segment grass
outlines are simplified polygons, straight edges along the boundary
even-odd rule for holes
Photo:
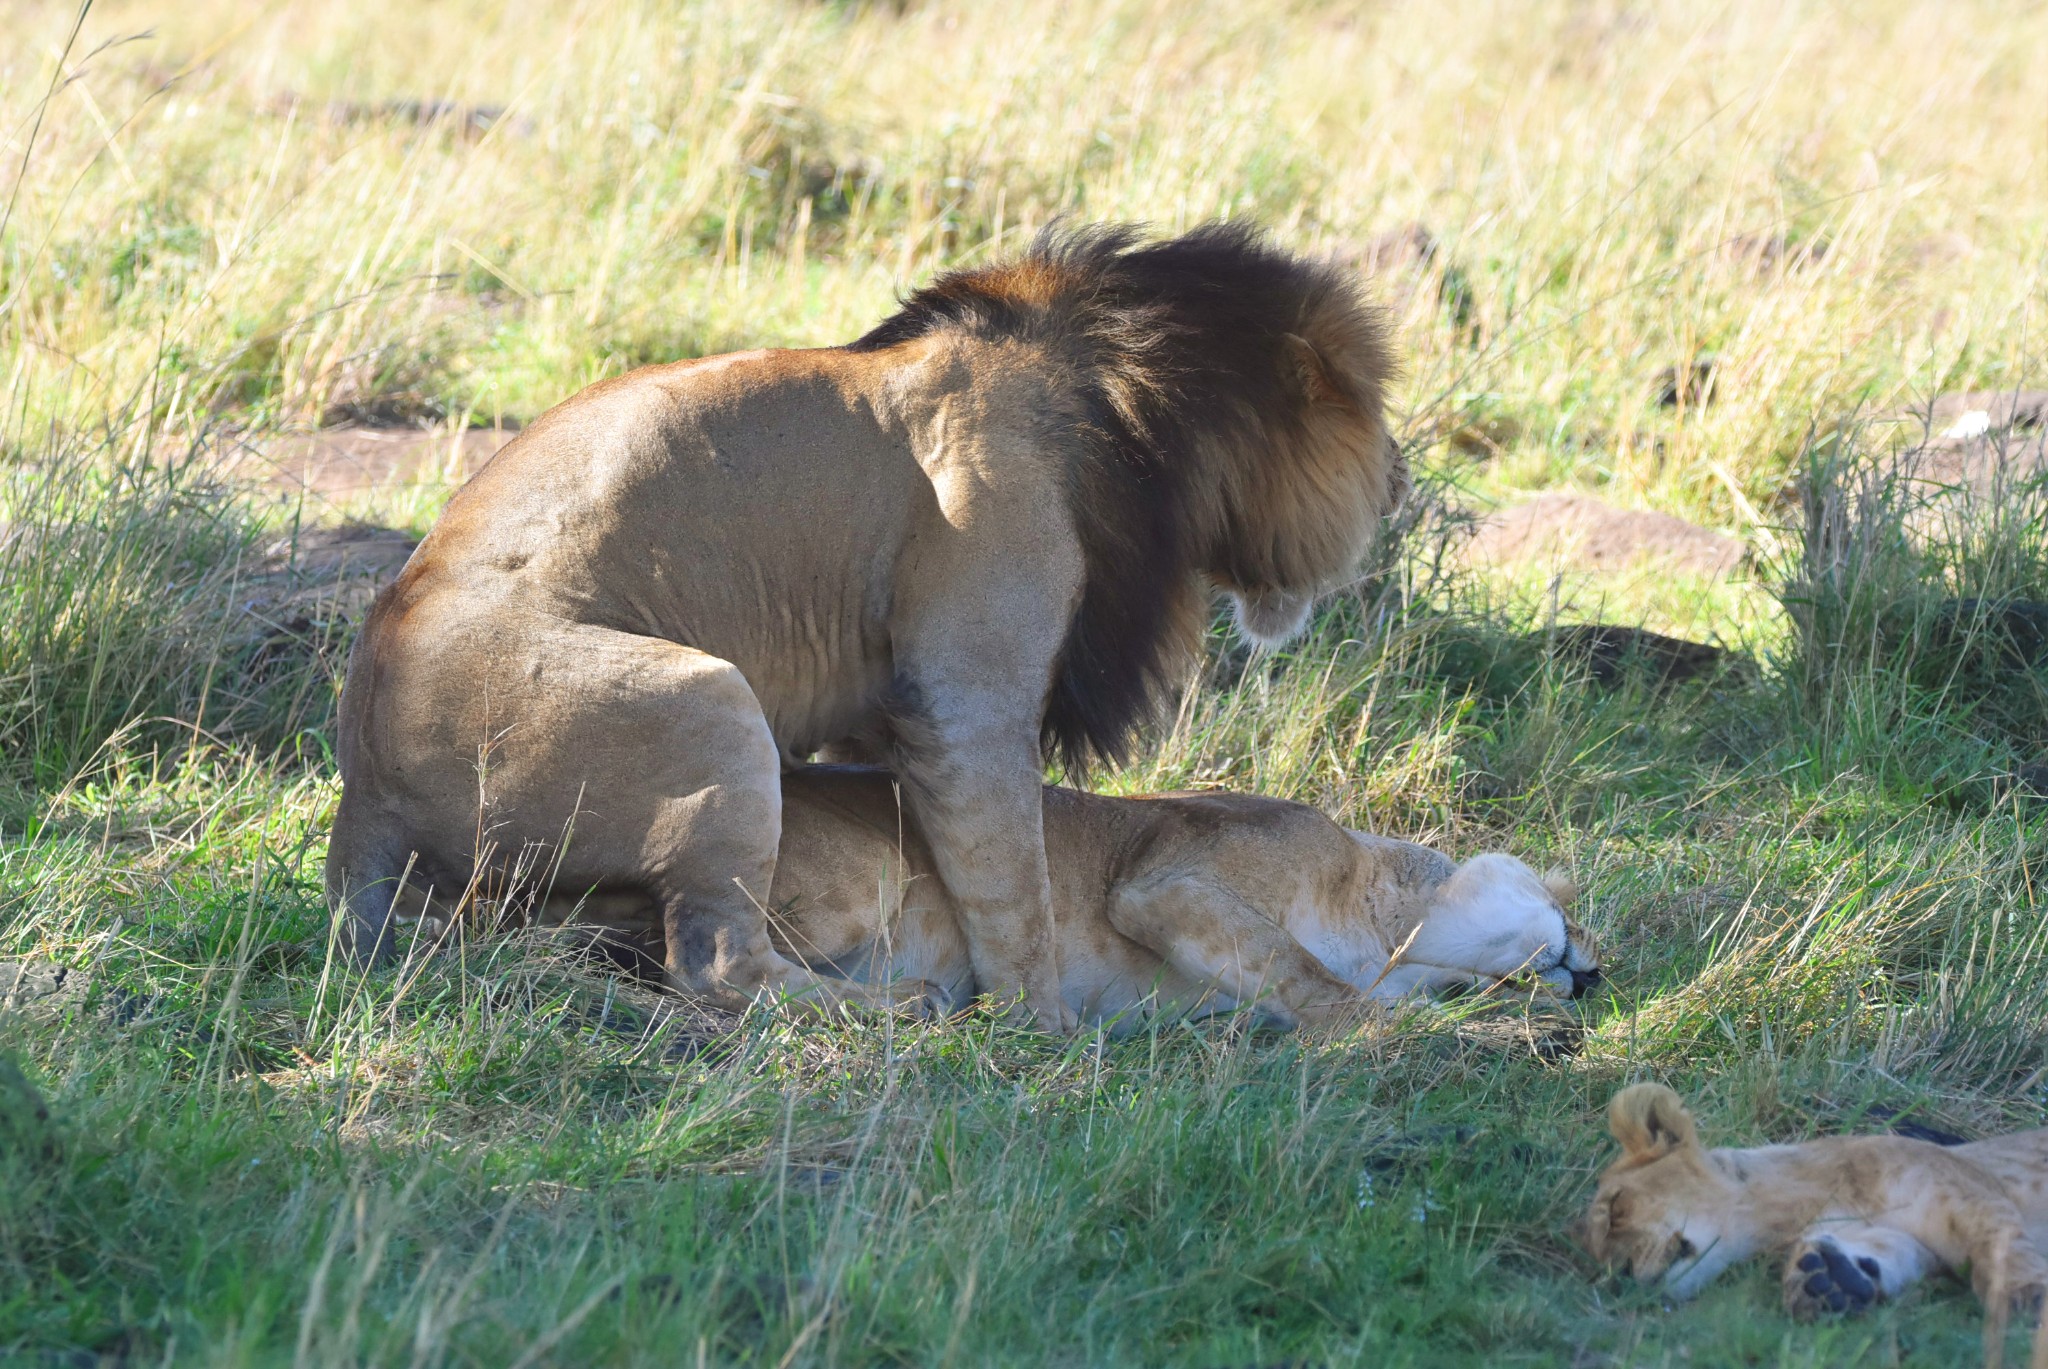
[[[1752,1266],[1683,1308],[1597,1276],[1568,1234],[1607,1150],[1598,1115],[1620,1081],[1657,1076],[1687,1093],[1711,1136],[1739,1143],[1877,1126],[1888,1108],[1973,1134],[2042,1122],[2048,1102],[2048,815],[2013,777],[2048,751],[2048,677],[2013,638],[2006,607],[2048,600],[2048,495],[2033,489],[1930,539],[1920,489],[1868,476],[1894,432],[1867,419],[1943,389],[2039,379],[2048,17],[2024,6],[1472,3],[1458,8],[1098,0],[1048,7],[853,4],[100,4],[83,20],[0,0],[0,192],[0,953],[50,993],[0,1013],[0,1142],[0,1356],[36,1363],[1958,1364],[1980,1352],[1968,1293],[1938,1287],[1851,1325],[1798,1327],[1780,1317],[1772,1271]],[[297,526],[347,516],[419,528],[447,493],[433,483],[297,503],[218,479],[220,440],[358,417],[451,424],[525,420],[584,383],[637,363],[731,346],[843,340],[930,270],[987,258],[1059,212],[1183,224],[1252,215],[1301,248],[1354,251],[1382,229],[1424,222],[1439,254],[1383,277],[1410,361],[1399,407],[1428,482],[1400,547],[1287,651],[1249,659],[1218,636],[1204,683],[1113,789],[1225,784],[1306,799],[1356,825],[1569,867],[1614,972],[1610,991],[1567,1016],[1510,1000],[1442,1005],[1344,1041],[1297,1040],[1218,1021],[1109,1043],[1018,1035],[987,1019],[823,1025],[717,1017],[578,963],[542,939],[478,939],[362,979],[329,959],[317,876],[337,788],[327,750],[346,604],[283,599],[273,548]],[[1734,581],[1482,575],[1460,561],[1452,513],[1553,487],[1678,514],[1745,539],[1751,557]],[[1597,617],[1721,639],[1753,653],[1760,670],[1711,685],[1601,687],[1543,645],[1547,625]],[[1713,403],[1660,407],[1655,374],[1710,352],[1718,365]],[[493,111],[422,125],[390,102],[427,97]],[[1770,238],[1823,255],[1764,267],[1735,249]]]

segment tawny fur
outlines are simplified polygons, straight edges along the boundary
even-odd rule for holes
[[[1760,1254],[1783,1253],[1782,1293],[1787,1311],[1800,1318],[1855,1311],[1892,1298],[1931,1273],[1964,1275],[1993,1311],[2037,1307],[2048,1284],[2048,1130],[2034,1130],[1951,1147],[1902,1136],[1855,1136],[1745,1149],[1704,1149],[1692,1119],[1675,1093],[1660,1084],[1637,1084],[1618,1092],[1609,1106],[1610,1129],[1623,1152],[1603,1174],[1586,1219],[1585,1236],[1594,1257],[1687,1298],[1733,1264]]]
[[[1131,1028],[1147,1021],[1250,1005],[1282,1025],[1330,1025],[1354,1019],[1368,1001],[1516,977],[1573,997],[1600,978],[1594,946],[1563,908],[1571,888],[1505,855],[1489,853],[1458,864],[1423,846],[1344,829],[1307,805],[1242,794],[1176,794],[1126,799],[1047,787],[1044,823],[1064,1003],[1078,1018]],[[783,839],[773,892],[771,932],[781,952],[819,972],[945,1009],[965,1003],[978,989],[961,918],[886,770],[821,765],[785,776]],[[633,946],[659,937],[651,906],[627,896],[576,897],[564,891],[546,910],[549,921],[573,920]]]
[[[348,945],[372,958],[388,951],[390,911],[400,881],[445,903],[476,887],[501,894],[536,877],[643,894],[661,909],[666,973],[679,988],[737,1002],[765,994],[859,994],[791,959],[773,944],[762,911],[775,881],[783,766],[850,738],[893,766],[963,930],[978,986],[1025,1001],[1043,1026],[1068,1026],[1054,954],[1038,789],[1046,750],[1077,764],[1118,751],[1185,668],[1211,587],[1252,603],[1251,631],[1298,625],[1297,606],[1348,575],[1408,480],[1385,425],[1381,392],[1391,365],[1380,324],[1341,272],[1276,251],[1251,230],[1218,225],[1158,243],[1121,229],[1052,232],[1018,263],[945,277],[849,348],[748,353],[644,369],[589,389],[539,418],[469,482],[369,614],[350,661],[338,722],[343,793],[330,845],[326,891]]]

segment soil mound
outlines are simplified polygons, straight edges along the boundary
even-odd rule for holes
[[[1547,561],[1565,569],[1612,573],[1654,563],[1660,568],[1704,575],[1724,575],[1733,571],[1743,558],[1743,542],[1667,514],[1621,509],[1586,495],[1547,492],[1528,502],[1498,511],[1479,521],[1468,551],[1474,561],[1505,565]]]
[[[328,428],[312,432],[239,436],[224,444],[223,460],[228,472],[292,491],[330,497],[362,491],[384,485],[440,478],[456,484],[475,472],[518,433],[510,428],[449,429],[368,426]]]

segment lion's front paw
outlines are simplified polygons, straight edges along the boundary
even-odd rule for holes
[[[1783,1286],[1786,1311],[1796,1319],[1806,1321],[1826,1315],[1851,1315],[1861,1313],[1883,1297],[1880,1265],[1869,1255],[1854,1257],[1828,1237],[1819,1237],[1796,1247],[1787,1263]]]
[[[1386,1014],[1383,1005],[1362,999],[1304,1004],[1294,1011],[1300,1029],[1320,1037],[1341,1037],[1353,1034],[1365,1026],[1383,1020]]]
[[[2007,1296],[2011,1312],[2022,1317],[2038,1319],[2042,1314],[2044,1302],[2048,1302],[2048,1288],[2039,1282],[2029,1282],[2016,1285],[2008,1290]]]
[[[891,987],[895,1011],[919,1020],[940,1020],[949,1016],[960,1007],[944,985],[936,981],[921,979],[897,980]]]

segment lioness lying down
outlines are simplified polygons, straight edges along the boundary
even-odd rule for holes
[[[1589,939],[1562,911],[1570,890],[1505,854],[1479,855],[1460,865],[1423,846],[1344,829],[1307,805],[1242,794],[1189,794],[1126,799],[1047,787],[1043,814],[1062,995],[1076,1017],[1130,1026],[1150,1015],[1180,1016],[1250,1004],[1285,1025],[1339,1022],[1366,1000],[1527,975],[1560,995],[1577,996],[1600,977]],[[821,973],[874,986],[896,984],[942,1011],[968,1002],[979,989],[961,913],[935,872],[930,850],[900,807],[890,772],[858,766],[813,766],[783,776],[783,827],[768,921],[779,952]],[[549,908],[659,957],[661,928],[651,901],[600,894]]]
[[[1727,1268],[1758,1253],[1785,1250],[1782,1286],[1786,1310],[1797,1318],[1862,1311],[1936,1272],[1966,1275],[1987,1307],[2002,1288],[2014,1307],[2038,1306],[2048,1282],[2042,1250],[2048,1239],[2048,1130],[2036,1130],[1950,1147],[1895,1134],[1826,1138],[1798,1144],[1707,1151],[1699,1143],[1692,1118],[1674,1092],[1660,1084],[1637,1084],[1620,1091],[1609,1104],[1609,1125],[1623,1152],[1602,1175],[1587,1219],[1586,1240],[1594,1257],[1688,1298]]]

